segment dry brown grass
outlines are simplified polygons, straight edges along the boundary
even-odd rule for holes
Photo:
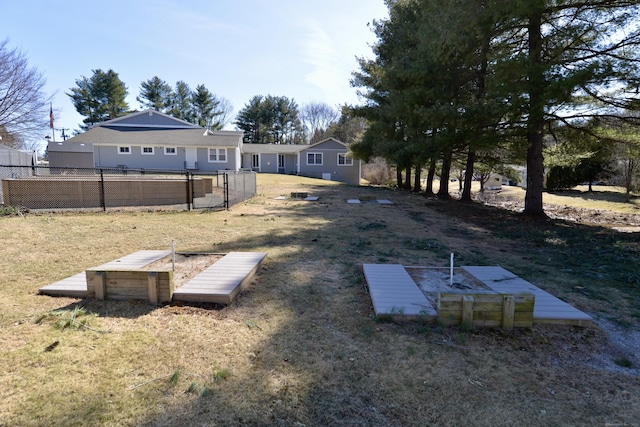
[[[0,425],[50,425],[418,425],[632,425],[640,419],[638,356],[609,345],[607,334],[600,330],[571,327],[541,327],[517,331],[463,331],[418,323],[386,323],[374,320],[361,271],[362,263],[395,263],[436,266],[445,265],[451,251],[465,264],[499,264],[605,321],[616,323],[630,333],[638,330],[638,278],[631,277],[638,268],[638,239],[632,235],[557,221],[533,223],[512,214],[481,206],[425,200],[422,196],[382,189],[346,187],[331,182],[284,176],[259,175],[259,195],[227,212],[114,212],[103,214],[44,214],[0,219],[3,246],[0,282],[0,357],[5,368],[0,380]],[[36,295],[39,287],[140,249],[168,249],[173,239],[179,251],[267,251],[268,260],[251,287],[228,307],[178,305],[153,307],[143,303],[52,298]],[[97,315],[85,330],[57,329],[36,319],[51,311],[79,306]],[[347,205],[346,198],[376,196],[393,200],[394,206]],[[302,190],[321,197],[317,203],[273,198]],[[576,258],[591,260],[586,242],[604,266],[587,267]],[[612,262],[627,263],[627,282]],[[616,366],[615,359],[631,361],[631,369]],[[57,340],[55,349],[44,351]]]
[[[588,192],[588,186],[577,186],[573,190],[553,193],[543,193],[543,199],[544,203],[549,204],[591,209],[612,211],[621,213],[636,214],[640,214],[640,197],[633,195],[628,202],[625,199],[623,187],[603,186],[593,186],[593,192]],[[510,187],[506,186],[502,188],[506,195],[520,199],[524,199],[525,191],[519,187]]]

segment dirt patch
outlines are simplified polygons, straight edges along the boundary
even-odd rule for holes
[[[179,288],[203,271],[223,257],[221,254],[176,254],[175,260],[174,281],[175,289]],[[160,270],[158,271],[171,270],[174,268],[174,264],[172,256],[167,256],[144,267],[143,270],[147,271]]]
[[[592,209],[557,205],[545,203],[544,208],[546,214],[549,218],[563,220],[588,225],[596,225],[614,229],[621,232],[636,232],[640,231],[640,214],[625,213],[596,209]],[[513,197],[504,196],[497,193],[488,192],[481,195],[477,195],[478,200],[489,206],[492,206],[516,212],[522,212],[524,208],[524,201]]]
[[[459,292],[461,293],[480,290],[485,291],[492,290],[461,268],[454,268],[453,280],[452,281],[449,268],[409,267],[404,267],[434,307],[437,306],[438,293],[443,292]]]

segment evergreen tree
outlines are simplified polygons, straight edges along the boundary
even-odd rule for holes
[[[264,96],[259,95],[253,97],[237,115],[235,123],[237,127],[245,132],[245,142],[256,143],[295,144],[304,142],[304,131],[298,116],[298,107],[294,100],[286,97]]]
[[[157,76],[141,83],[140,94],[136,99],[141,105],[142,109],[152,109],[157,111],[164,112],[170,107],[172,90],[171,86],[163,80],[162,80]]]
[[[623,0],[556,1],[544,0],[506,2],[497,0],[450,1],[440,0],[398,0],[389,2],[389,19],[373,24],[379,42],[374,46],[375,60],[360,62],[361,71],[354,74],[354,85],[363,88],[367,103],[353,110],[355,115],[368,119],[370,127],[354,150],[369,155],[384,155],[391,162],[404,169],[408,162],[415,166],[442,160],[440,197],[448,197],[446,179],[452,155],[467,151],[467,169],[472,170],[478,152],[507,148],[513,151],[511,158],[526,150],[527,176],[526,214],[542,215],[543,153],[546,132],[560,124],[574,126],[580,121],[602,115],[620,115],[627,109],[640,106],[633,92],[637,89],[639,56],[637,48],[640,32],[632,23],[639,6],[637,1]]]
[[[76,80],[77,87],[70,89],[72,93],[67,93],[78,113],[84,116],[82,129],[86,130],[92,125],[126,115],[129,111],[129,107],[125,100],[127,95],[127,87],[120,79],[117,73],[110,69],[106,72],[99,69],[93,71],[93,75],[89,78],[83,76],[81,79]]]
[[[192,109],[191,98],[191,90],[188,84],[183,81],[178,81],[175,86],[173,93],[170,96],[170,108],[168,112],[171,116],[193,123],[195,122],[195,114]]]
[[[193,114],[194,112],[195,123],[202,127],[210,129],[222,129],[222,124],[219,120],[219,116],[223,113],[218,108],[220,101],[203,85],[198,85],[191,96],[191,103]]]

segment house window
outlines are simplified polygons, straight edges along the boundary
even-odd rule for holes
[[[177,152],[176,147],[165,147],[164,153],[166,154],[164,155],[177,155]]]
[[[129,146],[118,146],[118,153],[121,154],[131,154],[131,147]]]
[[[347,166],[352,166],[353,164],[353,158],[349,157],[347,154],[343,153],[338,153],[338,165]]]
[[[142,154],[145,155],[153,155],[154,153],[154,147],[144,146],[141,149]]]
[[[227,162],[226,148],[209,148],[209,162]]]
[[[259,162],[260,157],[259,154],[253,154],[252,157],[252,168],[255,169],[259,169],[260,165],[260,160]]]
[[[321,153],[315,153],[309,152],[311,153],[307,153],[307,165],[322,165],[323,163],[323,154]]]

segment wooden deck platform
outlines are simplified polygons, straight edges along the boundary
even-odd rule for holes
[[[83,298],[88,296],[88,290],[86,272],[82,272],[46,286],[40,288],[38,293],[51,296],[65,296],[70,297]],[[138,269],[171,254],[171,251],[141,250],[101,265],[94,268],[101,269]]]
[[[437,313],[403,266],[398,264],[364,264],[363,268],[376,315],[417,316],[424,314],[436,318]],[[547,324],[588,326],[593,324],[592,317],[499,266],[465,266],[461,267],[482,282],[496,293],[519,294],[533,294],[535,298],[533,317],[533,324]]]
[[[175,290],[173,297],[174,301],[197,302],[210,302],[222,304],[229,304],[236,296],[251,280],[266,258],[267,253],[247,252],[231,252],[202,272],[186,284]]]
[[[39,288],[39,293],[44,295],[55,296],[62,296],[76,298],[82,298],[87,297],[88,292],[85,271],[61,280],[43,287]]]
[[[129,269],[140,269],[147,265],[171,254],[171,251],[155,250],[141,250],[112,261],[93,268],[96,269],[120,269],[124,270]]]
[[[385,315],[436,318],[437,312],[401,264],[364,264],[363,268],[376,316]]]
[[[593,324],[592,317],[576,308],[499,266],[464,266],[462,268],[484,283],[486,286],[499,293],[531,293],[535,295],[535,301],[533,317],[534,324],[547,324],[588,326]]]

